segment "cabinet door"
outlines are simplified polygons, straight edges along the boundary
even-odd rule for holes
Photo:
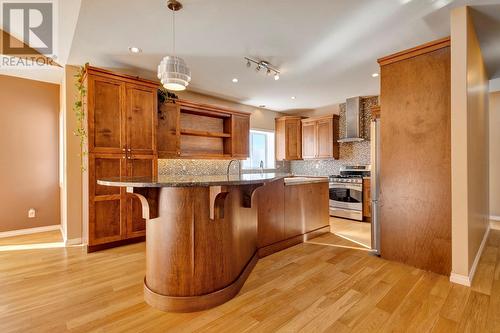
[[[142,218],[142,206],[140,200],[133,194],[126,193],[126,198],[127,202],[126,209],[126,237],[131,238],[145,235],[146,223],[145,219]],[[127,157],[127,176],[132,177],[153,177],[157,175],[157,161],[155,156],[149,155],[136,155]],[[141,195],[141,190],[146,192],[149,190],[136,188],[133,190]],[[150,206],[152,209],[156,209],[157,205],[150,201]],[[144,195],[149,199],[151,195]]]
[[[285,237],[289,238],[325,227],[329,226],[329,195],[328,182],[323,183],[299,184],[285,186]]]
[[[302,157],[305,159],[312,158],[316,158],[316,122],[302,122]]]
[[[158,130],[157,137],[158,153],[163,158],[180,156],[180,107],[171,103],[163,103],[160,107],[160,111],[158,117]]]
[[[248,158],[249,154],[249,135],[250,129],[249,116],[232,115],[232,136],[231,140],[232,144],[232,156],[236,158],[244,159]]]
[[[103,178],[124,176],[126,172],[126,160],[124,154],[95,154],[91,153],[89,156],[89,246],[121,240],[125,235],[124,203],[125,194],[125,190],[119,187],[113,187],[98,185],[96,181]]]
[[[124,115],[122,106],[124,103],[125,85],[120,81],[105,77],[90,75],[88,79],[88,94],[87,98],[88,118],[88,138],[89,152],[100,153],[122,153],[125,148],[126,143]]]
[[[298,120],[288,120],[285,122],[286,130],[286,138],[285,142],[286,160],[297,160],[302,158],[302,151],[301,128],[301,121],[297,119]]]
[[[126,122],[127,144],[127,151],[133,154],[139,154],[150,155],[156,153],[156,138],[157,116],[157,93],[156,89],[127,84],[126,91],[127,98],[126,109]]]
[[[285,239],[285,233],[284,228],[285,224],[284,209],[284,180],[279,180],[267,184],[257,189],[258,211],[258,248],[262,247],[281,241]]]
[[[324,120],[319,120],[317,123],[317,158],[333,158],[333,119],[326,119]]]
[[[286,137],[286,127],[285,125],[286,121],[282,119],[276,119],[275,122],[275,151],[276,159],[277,161],[281,161],[286,160],[286,146],[287,142]]]

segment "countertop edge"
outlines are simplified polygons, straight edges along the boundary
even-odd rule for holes
[[[238,186],[258,184],[262,184],[286,178],[291,176],[291,174],[283,174],[271,178],[263,179],[237,180],[214,181],[212,182],[208,181],[178,182],[158,182],[160,183],[152,182],[133,182],[121,181],[101,180],[97,180],[98,185],[118,187],[150,188],[175,187],[200,187],[223,186]]]

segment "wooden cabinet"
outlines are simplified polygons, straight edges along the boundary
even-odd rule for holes
[[[328,182],[299,184],[286,184],[282,179],[264,185],[256,190],[256,196],[258,204],[258,239],[259,255],[262,257],[300,243],[309,238],[328,231],[329,223],[329,203]]]
[[[146,223],[145,219],[142,218],[142,206],[140,200],[134,195],[126,193],[126,227],[125,234],[126,238],[136,237],[145,235]],[[140,177],[152,177],[156,175],[157,171],[157,160],[154,156],[148,155],[136,155],[127,157],[127,176]],[[155,205],[150,205],[155,209],[158,207]]]
[[[121,240],[125,233],[124,204],[125,192],[123,188],[103,186],[96,183],[96,179],[111,177],[118,177],[126,175],[126,159],[120,154],[106,154],[98,153],[89,155],[88,173],[89,181],[89,222],[88,226],[89,232],[89,243],[96,245]]]
[[[445,38],[378,60],[381,67],[380,167],[380,234],[381,256],[386,259],[400,262],[440,274],[449,275],[451,271],[451,234],[452,228],[451,185],[452,181],[451,164],[451,101],[450,92],[451,78],[450,74],[451,62],[450,38]]]
[[[88,148],[90,152],[101,153],[121,153],[126,147],[126,140],[124,114],[123,109],[125,94],[125,83],[112,77],[95,75],[89,75],[87,78],[87,88],[88,92],[87,96],[88,124]]]
[[[368,178],[364,178],[363,181],[363,201],[362,205],[363,217],[365,221],[370,221],[371,219],[371,180]]]
[[[280,161],[285,160],[298,160],[302,159],[302,128],[301,121],[302,117],[292,116],[286,116],[284,117],[276,118],[275,123],[276,139],[275,143],[276,155],[276,160]]]
[[[222,159],[246,159],[249,155],[249,144],[250,118],[249,114],[223,109],[213,106],[204,105],[181,100],[176,100],[161,104],[158,116],[158,130],[157,134],[158,150],[160,158],[188,158],[192,159],[199,158]]]
[[[264,247],[283,240],[286,239],[284,230],[285,226],[285,217],[284,198],[285,186],[283,180],[277,180],[258,188],[256,194],[258,202],[258,247]]]
[[[298,184],[290,185],[286,185],[285,190],[285,238],[288,238],[303,234],[309,233],[315,230],[329,226],[329,190],[328,182],[323,183]]]
[[[316,158],[316,148],[317,136],[316,131],[317,129],[315,121],[307,121],[303,120],[302,123],[302,157],[305,159],[309,159]]]
[[[150,81],[110,72],[106,70],[87,66],[85,79],[87,90],[86,106],[88,117],[88,167],[85,174],[88,180],[88,250],[91,251],[103,245],[116,244],[125,240],[137,238],[145,235],[145,223],[138,200],[127,194],[125,189],[97,185],[96,181],[102,178],[126,176],[157,176],[157,145],[156,141],[157,119],[157,83]]]
[[[249,116],[232,115],[231,124],[231,136],[228,140],[231,146],[231,154],[233,158],[244,159],[249,158],[249,140],[250,124],[250,120]]]
[[[337,141],[339,138],[339,115],[331,115],[322,117],[302,119],[302,157],[305,159],[339,159],[339,144]]]
[[[142,86],[126,84],[126,102],[125,109],[126,115],[125,122],[127,138],[127,150],[133,154],[148,154],[152,155],[156,153],[157,103],[157,87]]]

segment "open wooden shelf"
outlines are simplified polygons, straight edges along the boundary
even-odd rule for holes
[[[182,113],[195,115],[209,117],[224,119],[225,118],[231,118],[231,114],[223,113],[215,111],[209,110],[196,109],[194,108],[183,106],[180,111]]]
[[[230,138],[232,134],[228,133],[218,132],[203,131],[191,129],[180,129],[180,134],[183,135],[196,136],[203,137],[224,138]]]

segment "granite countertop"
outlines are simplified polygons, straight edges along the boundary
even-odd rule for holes
[[[295,175],[297,176],[286,178],[285,179],[285,185],[298,185],[302,184],[321,183],[325,183],[329,182],[329,178],[328,177],[316,176],[301,176]]]
[[[126,187],[176,187],[215,186],[242,185],[259,184],[273,181],[284,178],[291,177],[291,174],[285,173],[257,173],[255,174],[227,175],[182,176],[162,175],[156,177],[120,177],[100,179],[96,181],[100,185]]]

